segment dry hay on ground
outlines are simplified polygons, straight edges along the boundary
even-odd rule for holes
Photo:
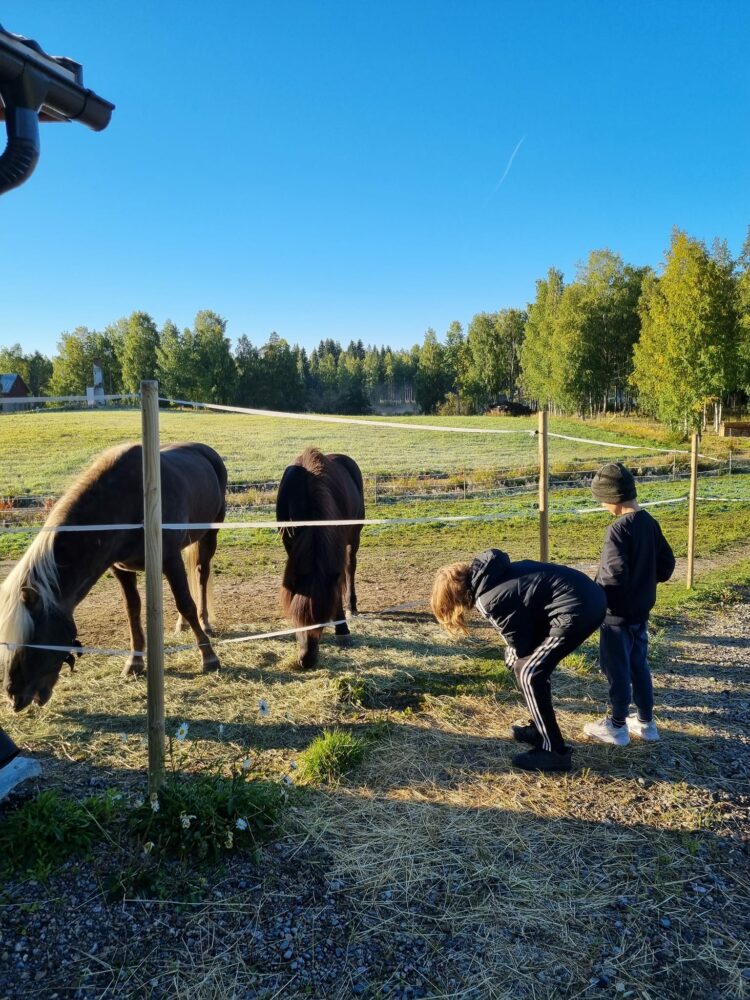
[[[655,678],[663,743],[621,749],[578,743],[572,775],[545,778],[512,771],[509,725],[524,712],[488,629],[480,629],[474,642],[455,644],[418,608],[358,618],[351,651],[325,642],[319,670],[303,673],[291,668],[291,640],[222,647],[223,673],[201,676],[192,650],[170,658],[166,677],[169,732],[188,721],[189,739],[172,745],[177,765],[189,769],[223,768],[246,759],[259,774],[293,776],[296,757],[325,726],[340,725],[369,738],[363,766],[334,786],[307,787],[295,795],[281,842],[264,850],[257,864],[239,860],[205,875],[186,873],[182,880],[190,902],[108,902],[106,880],[126,862],[118,852],[98,852],[92,862],[70,864],[45,885],[17,883],[4,890],[0,996],[175,997],[205,1000],[221,997],[506,997],[520,1000],[601,995],[706,1000],[744,996],[748,990],[750,909],[746,844],[750,722],[746,635],[750,612],[741,606],[724,616],[708,615],[660,640]],[[97,786],[140,787],[146,758],[142,742],[146,684],[121,682],[117,661],[86,656],[75,675],[65,675],[51,704],[11,720],[12,735],[46,757],[47,782],[69,791]],[[603,709],[605,688],[597,671],[583,660],[553,678],[563,730],[577,742],[582,724]],[[84,615],[91,642],[121,618],[112,583],[104,580]],[[24,967],[14,952],[14,941],[26,933],[36,958]],[[267,621],[230,620],[225,608],[224,635],[266,625]],[[257,712],[261,697],[270,705],[267,718]]]

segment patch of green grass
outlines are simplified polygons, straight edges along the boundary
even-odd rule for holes
[[[346,730],[337,728],[324,730],[323,734],[315,739],[299,757],[299,774],[306,782],[333,782],[351,771],[360,764],[364,757],[366,749],[366,741]]]
[[[579,677],[588,677],[597,672],[598,666],[596,658],[588,652],[580,648],[567,656],[561,666]]]
[[[122,796],[109,793],[79,801],[64,798],[55,791],[47,789],[34,799],[26,801],[18,808],[6,814],[0,823],[0,872],[7,875],[15,871],[24,871],[43,878],[72,855],[86,852],[106,836],[103,826],[115,817]]]
[[[513,672],[506,667],[502,659],[502,648],[498,647],[497,655],[488,657],[471,657],[460,662],[460,669],[449,671],[431,671],[418,674],[414,679],[413,686],[415,690],[437,697],[443,696],[478,695],[499,690],[517,690]]]
[[[747,599],[747,590],[750,586],[750,559],[742,559],[735,562],[703,574],[696,582],[692,590],[686,590],[683,585],[674,585],[658,588],[655,610],[655,622],[672,618],[679,612],[739,603]]]

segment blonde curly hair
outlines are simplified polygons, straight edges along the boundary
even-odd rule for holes
[[[446,631],[454,635],[469,635],[465,619],[465,614],[473,608],[474,603],[470,585],[470,564],[458,562],[439,568],[434,581],[431,598],[431,608],[437,620]]]

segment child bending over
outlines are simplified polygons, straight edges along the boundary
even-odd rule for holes
[[[518,742],[531,745],[532,749],[514,756],[513,765],[527,770],[566,771],[571,769],[572,748],[564,743],[552,705],[550,675],[561,660],[575,649],[600,626],[606,610],[606,598],[600,586],[579,571],[564,566],[527,560],[512,562],[507,553],[491,548],[477,556],[472,563],[457,563],[443,567],[437,572],[432,593],[432,610],[440,624],[451,634],[468,634],[465,616],[473,607],[496,628],[506,642],[506,664],[513,670],[531,716],[529,725],[513,725],[512,734]]]

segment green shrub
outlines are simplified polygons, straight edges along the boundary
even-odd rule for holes
[[[334,781],[350,771],[360,763],[364,756],[366,745],[365,740],[355,736],[349,731],[338,729],[324,730],[322,735],[316,738],[299,757],[299,771],[302,778],[309,781]]]
[[[249,778],[242,773],[226,778],[219,776],[187,776],[176,774],[167,779],[159,792],[135,806],[128,816],[128,828],[140,841],[145,851],[196,863],[205,860],[214,860],[228,851],[252,850],[271,836],[277,824],[286,796],[283,786],[275,782]]]

